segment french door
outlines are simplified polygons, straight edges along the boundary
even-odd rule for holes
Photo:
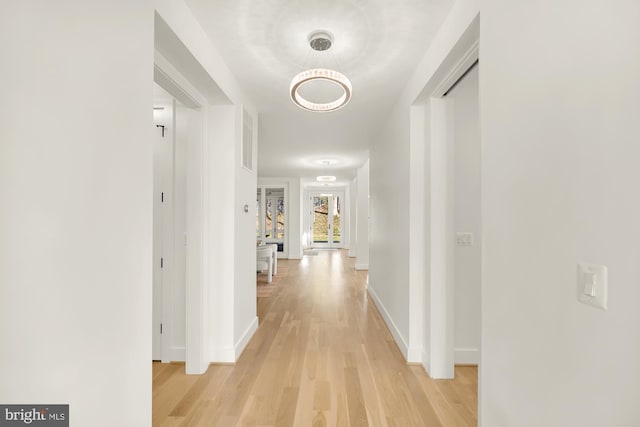
[[[311,206],[311,228],[310,233],[312,241],[312,247],[319,248],[339,248],[343,247],[343,238],[342,234],[343,226],[343,195],[332,193],[321,193],[319,194],[311,194],[310,198]]]

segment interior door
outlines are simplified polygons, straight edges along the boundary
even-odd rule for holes
[[[165,125],[160,125],[156,130],[154,145],[153,167],[154,171],[153,218],[153,279],[152,326],[152,360],[162,360],[162,329],[163,307],[163,267],[164,261],[163,257],[165,242],[164,229],[167,221],[164,201],[165,197],[165,177],[169,152],[168,138],[165,138]]]
[[[323,194],[311,195],[312,215],[312,228],[311,232],[312,238],[312,246],[319,248],[338,248],[342,247],[342,232],[343,228],[342,219],[342,196],[338,194]]]

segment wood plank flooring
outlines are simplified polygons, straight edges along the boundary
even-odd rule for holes
[[[373,302],[369,299],[366,290],[367,272],[354,270],[354,260],[347,257],[346,250],[319,251],[318,256],[306,256],[301,260],[279,260],[279,265],[288,267],[288,274],[269,297],[257,299],[260,327],[235,365],[211,365],[203,376],[186,376],[183,363],[153,363],[153,427],[212,426],[390,426],[477,426],[477,367],[456,367],[456,380],[431,380],[420,366],[407,365]]]

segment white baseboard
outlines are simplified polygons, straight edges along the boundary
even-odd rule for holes
[[[216,347],[211,347],[211,363],[223,363],[234,364],[240,356],[255,333],[258,327],[258,317],[255,317],[245,331],[241,337],[234,346]]]
[[[173,346],[175,347],[170,347],[168,351],[168,359],[173,362],[185,362],[186,360],[186,347],[179,347]]]
[[[235,358],[235,352],[233,347],[222,347],[218,348],[212,348],[211,353],[211,359],[210,363],[235,363],[236,359]]]
[[[355,267],[356,270],[368,270],[368,264],[356,264]]]
[[[259,321],[258,317],[256,316],[245,331],[240,340],[236,343],[235,348],[234,363],[238,359],[244,350],[250,340],[253,336],[257,329],[258,329]]]
[[[369,294],[371,298],[374,302],[386,323],[391,332],[394,339],[405,359],[408,360],[408,346],[405,341],[397,327],[390,316],[388,312],[384,306],[371,286],[367,288]]]
[[[422,361],[422,348],[418,347],[409,347],[408,349],[407,358],[407,362],[410,363],[421,363]]]
[[[427,375],[431,376],[430,371],[430,361],[429,356],[426,351],[425,352],[423,348],[422,355],[422,364],[423,368],[427,374]]]
[[[480,353],[479,349],[473,348],[455,348],[454,363],[457,364],[461,364],[478,365],[480,362]]]

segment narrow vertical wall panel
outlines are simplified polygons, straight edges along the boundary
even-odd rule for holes
[[[410,116],[410,147],[409,224],[411,232],[409,236],[410,255],[409,266],[409,307],[410,315],[409,346],[407,358],[407,362],[418,362],[422,361],[424,330],[424,294],[426,283],[425,271],[428,271],[430,263],[425,259],[426,255],[425,247],[429,244],[425,232],[425,225],[426,207],[425,202],[426,190],[425,173],[429,172],[429,168],[425,168],[425,106],[412,106]]]
[[[216,106],[209,108],[209,122],[207,126],[208,134],[206,139],[207,153],[206,157],[209,161],[207,190],[208,198],[206,203],[209,219],[209,228],[205,234],[205,243],[208,251],[206,260],[209,270],[207,286],[209,294],[210,315],[209,320],[209,332],[212,339],[210,360],[217,362],[235,362],[234,335],[235,319],[234,315],[235,251],[235,221],[236,209],[235,186],[229,182],[229,176],[235,176],[235,167],[239,167],[240,159],[236,165],[235,147],[236,141],[235,125],[236,121],[236,106]]]
[[[430,375],[434,378],[452,378],[454,373],[453,347],[454,343],[454,249],[454,133],[455,129],[453,100],[444,98],[432,98],[431,103],[431,127],[430,162],[431,169],[430,192],[431,205],[430,210],[431,223],[430,228],[431,241],[430,308],[431,341],[430,346]]]
[[[349,241],[349,257],[356,257],[357,249],[357,184],[357,180],[355,177],[349,184],[349,199],[348,197],[350,214],[349,217],[349,232],[350,236]]]
[[[479,364],[480,353],[481,247],[482,242],[481,223],[481,196],[480,191],[481,175],[478,80],[478,66],[475,66],[455,87],[447,96],[455,99],[455,232],[471,232],[473,236],[473,244],[469,246],[455,246],[455,363],[460,364]]]
[[[253,209],[245,211],[243,206],[254,207],[256,195],[257,181],[257,163],[252,170],[242,167],[242,131],[245,125],[244,120],[248,120],[252,123],[250,144],[252,153],[257,150],[256,141],[258,119],[244,106],[235,106],[235,120],[233,124],[234,135],[233,142],[233,159],[231,163],[234,173],[233,177],[234,199],[232,205],[218,207],[233,212],[234,248],[234,255],[233,308],[234,312],[233,335],[234,362],[239,357],[258,326],[256,303],[255,260],[255,218]],[[218,241],[218,249],[221,253],[225,251],[225,247],[219,245],[224,242]],[[226,185],[230,184],[227,176]]]
[[[204,174],[210,166],[208,151],[202,113],[189,116],[188,133],[186,190],[187,194],[186,221],[187,229],[186,270],[186,283],[185,298],[187,307],[185,324],[186,330],[186,372],[190,374],[198,374],[206,371],[208,358],[206,357],[208,341],[206,323],[208,308],[206,301],[207,290],[206,281],[208,274],[206,269],[207,251],[204,238],[208,223],[205,219],[209,216],[204,202],[207,198],[206,190],[208,181]]]
[[[369,267],[369,161],[364,166],[358,169],[357,174],[357,223],[356,227],[357,231],[357,242],[356,261],[355,268],[359,270],[367,270]]]

